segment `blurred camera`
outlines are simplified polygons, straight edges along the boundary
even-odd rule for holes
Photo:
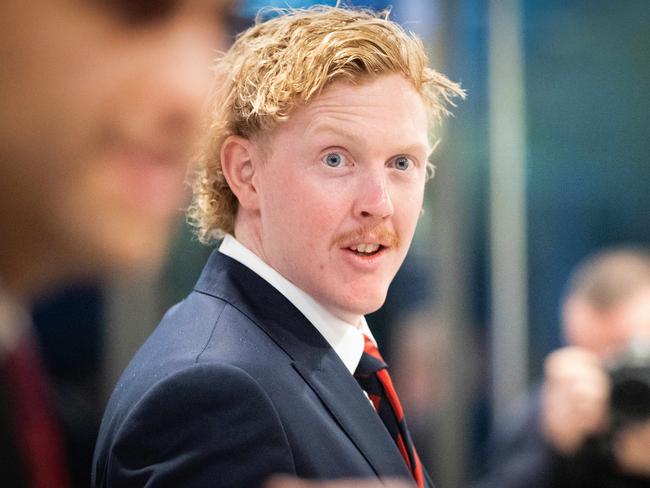
[[[611,381],[610,406],[610,436],[614,435],[625,427],[650,419],[650,341],[634,341],[619,357],[609,372]]]
[[[609,426],[606,431],[588,438],[575,455],[566,474],[572,482],[565,486],[588,487],[596,486],[612,488],[649,486],[647,478],[639,478],[634,475],[620,473],[616,450],[617,440],[620,434],[627,428],[645,421],[650,421],[650,341],[633,341],[617,358],[608,369],[611,381],[609,412]],[[596,485],[593,480],[598,480]]]
[[[635,340],[624,350],[608,368],[611,384],[609,411],[609,426],[606,431],[588,438],[578,453],[577,459],[588,460],[615,464],[615,457],[614,448],[618,434],[628,427],[650,420],[650,341],[641,341]]]

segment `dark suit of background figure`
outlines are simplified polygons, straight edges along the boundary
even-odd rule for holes
[[[22,462],[14,429],[14,417],[12,413],[12,405],[4,374],[2,361],[0,358],[0,469],[0,476],[3,482],[14,488],[28,487],[28,479]]]
[[[93,486],[257,487],[272,473],[292,473],[304,478],[395,477],[413,480],[395,444],[356,381],[325,339],[282,294],[244,265],[215,251],[209,260],[193,292],[182,302],[170,310],[123,374],[108,405],[98,439],[93,468]]]
[[[541,399],[541,392],[539,387],[528,396],[526,404],[520,415],[513,417],[508,429],[501,432],[495,439],[491,450],[493,454],[488,475],[473,488],[650,488],[650,479],[624,475],[618,470],[613,459],[603,454],[592,444],[588,444],[575,456],[564,456],[557,452],[544,438],[540,431]]]
[[[38,340],[33,333],[28,313],[23,307],[0,289],[0,485],[13,488],[28,487],[67,488],[72,486],[66,468],[64,446],[59,424],[55,414],[53,397],[49,380],[42,362]]]

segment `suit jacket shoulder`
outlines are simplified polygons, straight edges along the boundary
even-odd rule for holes
[[[110,399],[100,430],[93,467],[93,486],[259,486],[270,474],[284,472],[310,478],[365,477],[385,476],[410,478],[397,448],[352,376],[323,337],[289,301],[256,274],[234,260],[214,252],[189,298],[172,308],[126,369]]]

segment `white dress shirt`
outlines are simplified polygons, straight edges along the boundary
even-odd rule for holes
[[[219,251],[246,266],[266,281],[277,290],[297,308],[321,334],[335,351],[351,374],[354,374],[363,353],[364,345],[364,334],[375,341],[363,315],[358,326],[349,323],[337,317],[317,302],[309,295],[296,286],[263,261],[263,260],[237,240],[234,236],[227,234],[219,248]]]

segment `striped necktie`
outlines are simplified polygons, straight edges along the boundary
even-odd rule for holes
[[[389,375],[386,364],[373,341],[368,336],[364,335],[364,351],[354,376],[360,385],[366,392],[374,407],[396,444],[409,470],[412,474],[419,488],[424,488],[423,468],[414,446],[406,424],[402,407]]]

